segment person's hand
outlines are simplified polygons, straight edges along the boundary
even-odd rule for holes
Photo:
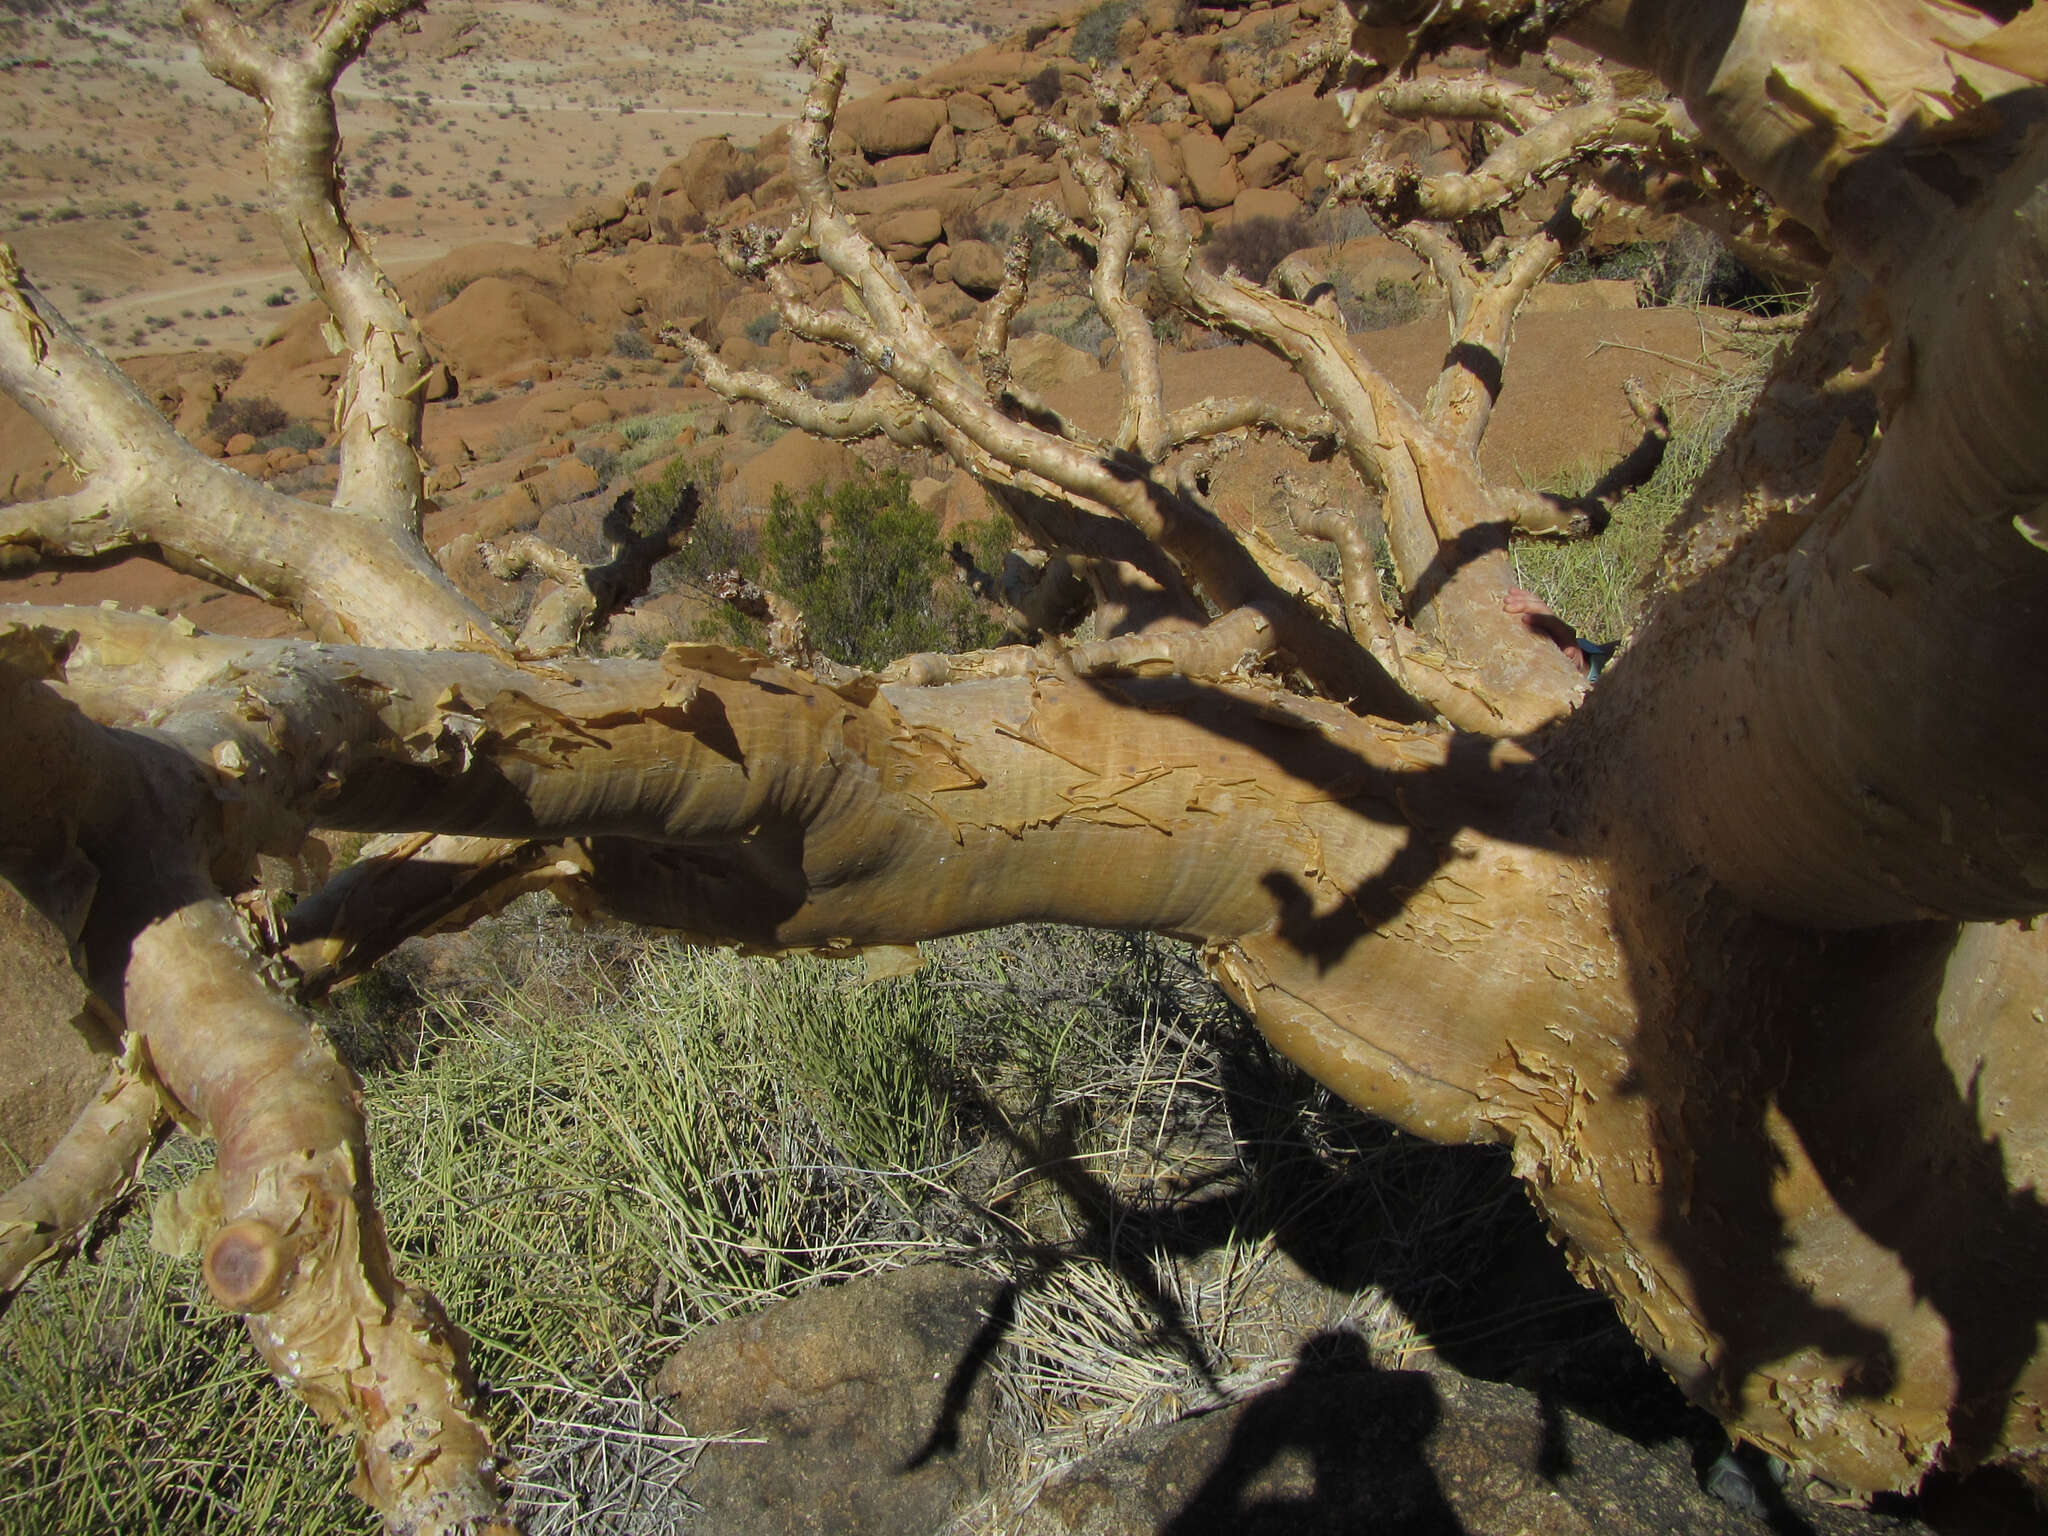
[[[1581,672],[1589,671],[1589,662],[1585,652],[1581,649],[1575,629],[1554,613],[1552,609],[1533,593],[1517,587],[1508,590],[1503,599],[1503,611],[1520,616],[1526,628],[1554,643]]]

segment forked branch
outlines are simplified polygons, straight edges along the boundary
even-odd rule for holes
[[[155,1084],[132,1046],[130,1056],[113,1065],[103,1086],[36,1169],[0,1196],[0,1313],[35,1269],[75,1251],[95,1222],[135,1187],[142,1165],[170,1122]]]
[[[424,466],[419,451],[424,392],[432,362],[417,324],[347,217],[338,170],[339,133],[333,89],[341,73],[359,57],[380,25],[420,6],[425,0],[345,0],[327,7],[311,39],[287,38],[271,45],[221,0],[186,0],[182,11],[210,73],[264,105],[264,156],[272,210],[289,255],[332,317],[329,344],[348,358],[333,414],[341,455],[335,505],[416,536],[422,507]]]

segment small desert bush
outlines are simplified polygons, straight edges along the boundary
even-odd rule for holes
[[[1342,281],[1337,282],[1339,309],[1351,331],[1368,331],[1393,328],[1411,323],[1423,317],[1431,304],[1423,289],[1412,283],[1390,278],[1381,278],[1369,289],[1362,290]]]
[[[613,338],[613,351],[617,356],[630,360],[647,360],[653,356],[652,346],[643,332],[637,328],[627,327],[616,331]]]
[[[664,413],[631,418],[620,425],[619,432],[626,445],[619,457],[615,471],[620,476],[632,474],[673,450],[674,440],[683,427],[690,424],[690,417],[680,413]]]
[[[800,497],[778,485],[762,535],[763,583],[789,599],[804,615],[813,641],[833,660],[873,668],[905,654],[931,650],[960,651],[994,643],[1000,632],[955,582],[937,586],[950,568],[936,515],[914,504],[903,475],[879,475],[811,487]]]
[[[260,440],[272,434],[284,431],[291,425],[291,418],[283,407],[265,396],[216,401],[209,409],[206,419],[206,432],[223,442],[236,435],[245,433]]]
[[[1076,25],[1070,47],[1071,57],[1097,68],[1117,57],[1119,36],[1122,26],[1133,10],[1130,0],[1106,0],[1086,13]]]
[[[1233,268],[1254,283],[1263,283],[1279,263],[1294,252],[1314,243],[1314,236],[1306,221],[1298,215],[1283,219],[1264,215],[1219,227],[1202,248],[1204,262],[1213,272]]]
[[[835,403],[857,398],[865,393],[875,380],[876,375],[863,359],[849,354],[836,375],[815,388],[814,393],[821,399]]]
[[[716,461],[710,458],[677,454],[654,480],[635,488],[632,532],[644,537],[668,526],[686,497],[694,491],[702,499],[705,489],[715,483]],[[698,520],[700,527],[703,521],[701,511]]]
[[[308,453],[315,452],[324,446],[327,436],[321,427],[310,421],[301,420],[291,422],[281,429],[258,437],[257,450],[266,452],[281,447]]]

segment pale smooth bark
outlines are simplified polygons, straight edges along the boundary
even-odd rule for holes
[[[1738,1434],[1866,1492],[2048,1446],[2048,1307],[2011,1279],[2048,1266],[2048,1077],[2038,1046],[2048,944],[2022,924],[2048,907],[2048,818],[2037,791],[2048,683],[2048,490],[2038,366],[2048,263],[2048,149],[2025,143],[2041,97],[1984,18],[1842,4],[1354,0],[1350,81],[1456,39],[1522,48],[1562,23],[1659,72],[1683,99],[1656,119],[1694,196],[1762,239],[1822,238],[1845,258],[1680,528],[1653,620],[1588,702],[1563,657],[1502,610],[1509,530],[1585,515],[1488,486],[1475,459],[1520,301],[1563,254],[1591,203],[1481,263],[1426,226],[1408,230],[1452,295],[1451,354],[1428,401],[1408,402],[1356,353],[1340,321],[1200,265],[1178,202],[1127,127],[1148,88],[1111,82],[1058,139],[1092,212],[1042,224],[1091,264],[1090,291],[1119,341],[1124,410],[1104,442],[1042,413],[1008,376],[1009,329],[1031,276],[1017,249],[968,361],[943,346],[908,281],[836,206],[827,146],[843,78],[822,40],[790,163],[802,210],[789,230],[730,238],[728,261],[767,282],[791,331],[860,355],[881,377],[863,400],[835,407],[696,351],[707,381],[818,433],[941,449],[993,487],[1043,553],[1047,628],[1091,587],[1102,639],[904,658],[870,677],[698,645],[645,661],[523,656],[503,645],[417,548],[417,341],[341,212],[332,164],[332,78],[398,3],[330,7],[305,43],[264,44],[223,6],[190,6],[218,73],[271,105],[278,200],[354,362],[342,414],[348,504],[328,512],[270,496],[191,452],[9,265],[1,274],[0,378],[78,461],[85,489],[8,513],[0,541],[60,555],[144,541],[285,603],[336,644],[223,640],[104,610],[0,609],[0,671],[12,733],[0,830],[74,893],[67,921],[150,1065],[0,1209],[0,1262],[20,1269],[132,1176],[131,1147],[174,1111],[220,1139],[221,1222],[205,1238],[207,1282],[310,1403],[357,1435],[364,1489],[395,1532],[491,1529],[502,1494],[450,1325],[390,1271],[353,1083],[274,985],[227,898],[317,826],[391,835],[370,859],[298,908],[282,948],[312,995],[414,932],[468,920],[526,888],[702,942],[846,956],[994,923],[1054,919],[1180,935],[1276,1045],[1338,1093],[1423,1136],[1504,1143],[1583,1277],[1607,1290],[1638,1337]],[[1221,522],[1200,496],[1200,455],[1250,429],[1333,443],[1380,503],[1408,610],[1384,611],[1360,504],[1300,516],[1340,553],[1334,585]],[[1136,263],[1173,305],[1287,359],[1317,400],[1310,413],[1221,399],[1166,412]],[[1566,163],[1636,191],[1639,147],[1523,94],[1445,84],[1437,103],[1538,137],[1488,156],[1485,196]],[[563,589],[528,640],[562,645],[585,619],[591,574],[531,546]],[[812,256],[832,270],[845,307],[803,301],[784,268]],[[1647,443],[1609,481],[1645,473],[1669,426],[1641,401]],[[1768,193],[1768,207],[1717,179],[1716,155]]]

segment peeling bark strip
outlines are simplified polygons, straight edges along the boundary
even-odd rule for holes
[[[790,333],[858,356],[878,377],[861,399],[832,405],[682,339],[709,385],[816,434],[942,451],[992,489],[1034,548],[986,576],[1037,641],[853,673],[811,657],[799,616],[739,582],[729,597],[778,619],[778,656],[686,645],[644,662],[575,656],[685,528],[671,525],[591,570],[531,538],[490,552],[558,581],[514,644],[435,568],[418,542],[421,337],[345,216],[335,162],[334,80],[407,0],[346,0],[317,14],[188,0],[209,69],[266,105],[266,163],[285,236],[350,362],[337,416],[345,466],[332,508],[276,496],[192,451],[0,250],[0,381],[75,461],[81,490],[0,512],[0,554],[12,563],[137,548],[290,609],[326,643],[235,641],[103,610],[0,608],[0,870],[92,983],[122,1062],[42,1167],[0,1198],[0,1297],[65,1251],[122,1193],[172,1117],[218,1139],[217,1206],[192,1219],[206,1282],[284,1381],[357,1444],[358,1489],[402,1536],[510,1529],[456,1327],[392,1270],[355,1085],[297,1006],[420,931],[461,926],[527,889],[704,942],[900,962],[902,945],[965,929],[1042,918],[1179,935],[1280,1049],[1350,1100],[1426,1137],[1503,1143],[1584,1277],[1731,1431],[1856,1491],[2048,1452],[2048,1301],[2014,1278],[2048,1271],[2048,1058],[2039,1049],[2048,960],[2048,816],[2037,783],[2048,749],[2048,468],[2040,426],[2048,232],[2039,35],[1964,9],[1822,0],[1347,0],[1335,33],[1303,53],[1354,111],[1483,121],[1492,137],[1462,174],[1426,177],[1364,149],[1331,183],[1374,200],[1449,295],[1447,353],[1427,398],[1410,402],[1356,352],[1340,319],[1199,263],[1187,214],[1136,130],[1163,88],[1114,74],[1043,120],[1083,212],[1034,209],[964,355],[949,349],[910,282],[837,206],[829,144],[844,78],[823,30],[803,50],[814,82],[790,142],[791,220],[723,235],[726,262],[767,286]],[[1585,534],[1661,456],[1671,422],[1633,393],[1643,444],[1576,502],[1488,484],[1478,466],[1521,304],[1612,199],[1696,219],[1772,270],[1827,278],[1806,322],[1676,529],[1656,612],[1589,702],[1559,652],[1503,609],[1512,533]],[[1009,352],[1041,237],[1075,255],[1116,345],[1122,409],[1106,437],[1066,422],[1012,378]],[[1204,465],[1255,430],[1342,457],[1361,497],[1290,514],[1339,555],[1334,582],[1210,504]],[[1314,395],[1311,410],[1223,396],[1167,411],[1149,310],[1158,302],[1284,358]],[[299,906],[267,955],[235,915],[261,854],[295,855],[313,826],[379,833],[366,857]],[[1533,50],[1559,28],[1663,79],[1670,101],[1553,57],[1554,92],[1405,70],[1451,42]],[[1449,220],[1514,202],[1545,177],[1578,182],[1525,240],[1489,243]],[[1377,500],[1402,601],[1382,601],[1368,503]]]

